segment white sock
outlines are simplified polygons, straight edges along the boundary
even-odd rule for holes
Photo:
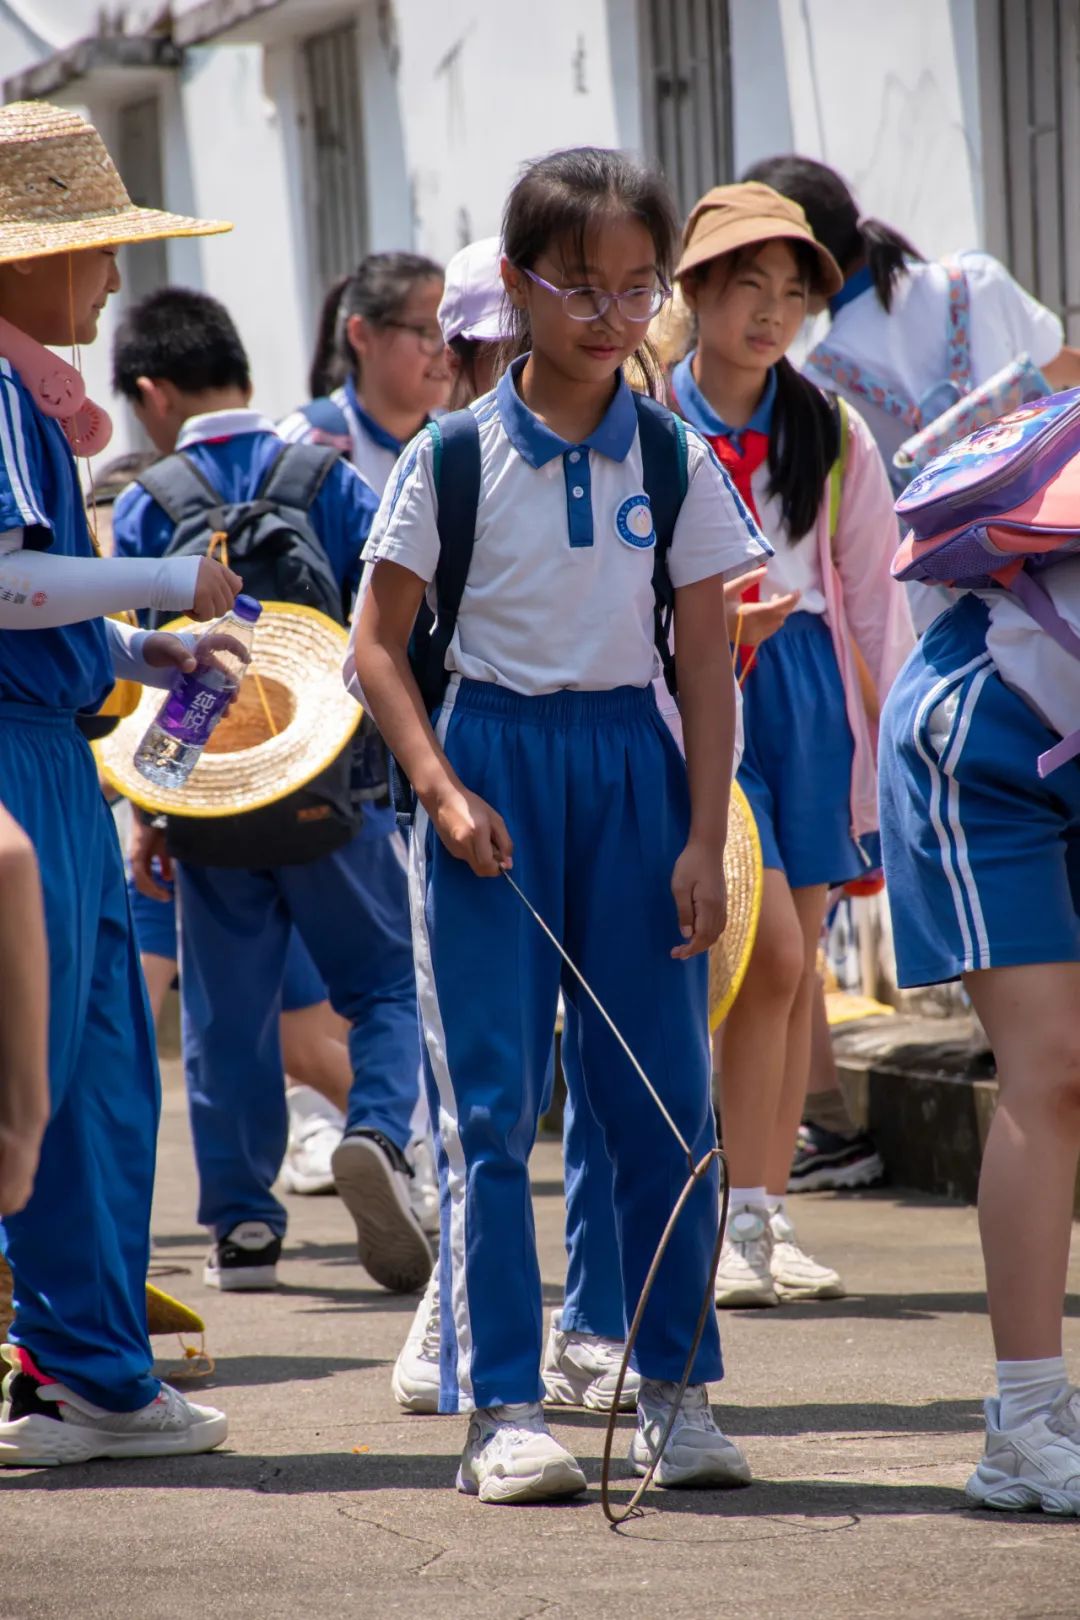
[[[755,1187],[732,1187],[730,1190],[729,1207],[733,1212],[748,1206],[757,1210],[765,1210],[768,1206],[768,1202],[765,1186]]]
[[[771,1213],[778,1213],[782,1215],[786,1215],[786,1196],[766,1193],[766,1205]]]
[[[1063,1356],[1031,1360],[997,1361],[996,1366],[1000,1403],[1000,1426],[1002,1430],[1016,1429],[1047,1410],[1068,1384],[1065,1362]]]

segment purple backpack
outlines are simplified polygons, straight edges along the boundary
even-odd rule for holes
[[[979,428],[935,458],[909,485],[896,504],[897,514],[910,528],[895,557],[891,571],[897,580],[922,580],[964,588],[1000,587],[1009,590],[1043,629],[1070,654],[1080,659],[1080,638],[1059,613],[1038,577],[1060,560],[1080,553],[1080,391],[1080,387],[1019,408],[992,424]],[[1038,759],[1041,777],[1080,754],[1079,730]]]

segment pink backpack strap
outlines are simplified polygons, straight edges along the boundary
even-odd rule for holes
[[[966,276],[958,261],[950,259],[943,261],[948,277],[947,360],[947,377],[956,387],[961,398],[972,391],[974,385],[971,367],[970,336],[970,295]]]
[[[1049,595],[1028,570],[1021,568],[1008,588],[1018,599],[1029,614],[1060,647],[1074,657],[1080,660],[1080,637],[1058,612]],[[1069,734],[1059,743],[1039,756],[1037,766],[1040,778],[1044,778],[1064,764],[1080,755],[1080,729]]]
[[[839,356],[824,341],[811,352],[806,363],[828,377],[834,388],[859,396],[891,416],[901,421],[914,432],[923,426],[921,415],[917,407],[877,378],[863,365]]]

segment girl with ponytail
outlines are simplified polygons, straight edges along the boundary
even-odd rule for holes
[[[835,170],[815,160],[791,154],[772,157],[750,167],[743,179],[766,184],[801,207],[817,240],[831,253],[843,274],[843,284],[827,298],[831,322],[826,338],[809,354],[803,373],[819,386],[834,388],[859,407],[890,470],[899,446],[966,392],[977,388],[1025,353],[1055,390],[1080,385],[1080,351],[1064,348],[1060,318],[1021,288],[998,261],[982,251],[964,251],[943,262],[928,261],[896,228],[863,214],[847,183]],[[950,361],[950,344],[959,326],[965,327],[969,376],[959,390]],[[934,600],[933,615],[943,604]]]
[[[338,279],[328,290],[320,314],[310,377],[311,401],[281,422],[278,430],[287,440],[332,443],[344,451],[379,496],[403,447],[446,402],[453,379],[436,312],[443,292],[443,271],[436,262],[415,253],[391,252],[368,255],[350,275]]]

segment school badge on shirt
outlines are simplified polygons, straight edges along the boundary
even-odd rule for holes
[[[647,494],[641,493],[627,498],[620,507],[616,516],[616,529],[621,540],[635,551],[654,548],[656,538],[651,505]]]

